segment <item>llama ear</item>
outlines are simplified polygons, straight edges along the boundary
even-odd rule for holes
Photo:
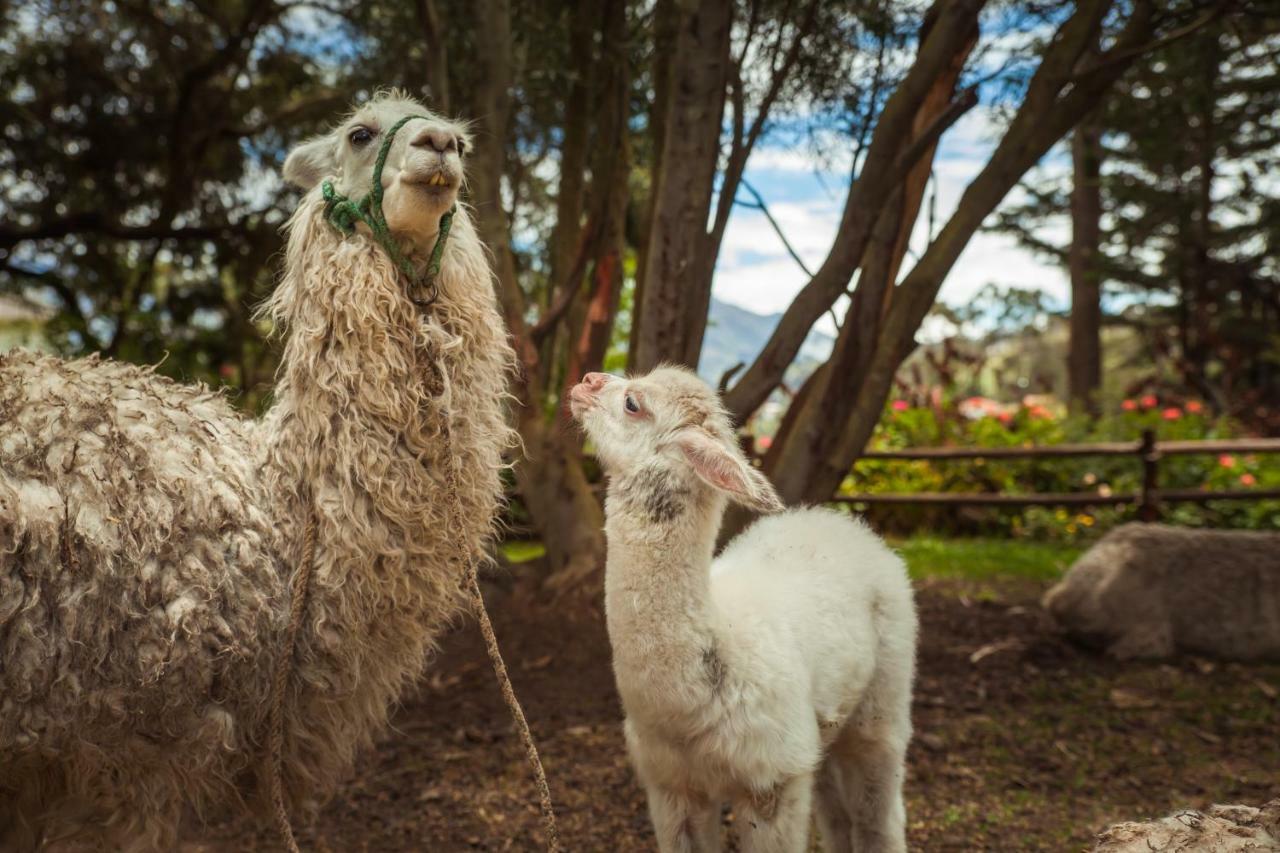
[[[320,136],[307,141],[294,148],[286,158],[283,168],[283,176],[286,182],[305,191],[311,189],[324,178],[333,174],[337,166],[334,151],[333,140],[326,136]]]
[[[729,447],[706,430],[689,426],[677,433],[675,443],[698,476],[706,483],[725,493],[734,501],[750,509],[765,513],[774,513],[784,509],[784,505],[771,483],[749,464],[738,449]]]

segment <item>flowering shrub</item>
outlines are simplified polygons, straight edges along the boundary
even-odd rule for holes
[[[891,399],[868,448],[879,450],[944,446],[967,447],[1006,447],[1139,440],[1144,429],[1153,429],[1160,440],[1217,439],[1243,437],[1238,427],[1229,420],[1213,416],[1199,400],[1169,401],[1150,394],[1112,404],[1101,417],[1068,416],[1046,400],[1029,398],[1020,405],[1001,404],[979,398],[953,401],[935,396],[923,406]],[[1007,494],[1028,493],[1094,492],[1102,496],[1139,492],[1143,468],[1136,454],[1127,456],[954,460],[860,460],[842,485],[842,493],[990,492]],[[991,533],[1071,541],[1091,537],[1135,516],[1133,505],[1080,508],[1010,508],[901,506],[868,506],[867,515],[882,528],[893,531],[925,529],[955,533]],[[1159,462],[1159,489],[1280,489],[1280,454],[1207,454],[1166,457]],[[1280,530],[1280,500],[1166,504],[1161,507],[1163,519],[1177,524]]]

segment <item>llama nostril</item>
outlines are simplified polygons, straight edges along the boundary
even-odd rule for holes
[[[608,378],[606,374],[596,372],[592,372],[584,375],[582,382],[588,386],[593,391],[599,391],[606,383]]]
[[[411,143],[414,147],[431,149],[439,153],[444,153],[450,151],[456,151],[458,146],[457,136],[452,132],[444,129],[427,127],[420,131]]]

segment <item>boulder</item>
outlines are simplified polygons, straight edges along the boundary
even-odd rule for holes
[[[1183,810],[1164,818],[1146,822],[1127,822],[1114,825],[1098,835],[1095,853],[1150,853],[1162,851],[1199,851],[1217,853],[1280,851],[1280,799],[1274,799],[1260,808],[1238,805],[1213,805],[1206,812]]]
[[[1047,592],[1042,602],[1057,624],[1074,639],[1120,658],[1166,658],[1183,653],[1236,661],[1280,661],[1280,533],[1183,528],[1137,523],[1116,528],[1080,557],[1060,583]]]

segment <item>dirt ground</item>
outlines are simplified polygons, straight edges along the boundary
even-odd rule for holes
[[[937,581],[918,584],[922,631],[907,793],[911,849],[927,851],[1088,850],[1093,834],[1110,823],[1220,802],[1261,803],[1280,795],[1280,666],[1245,666],[1190,660],[1172,664],[1121,664],[1073,647],[1055,635],[1035,603],[1043,587],[1031,582],[987,583]],[[304,851],[541,850],[536,801],[530,775],[473,624],[452,633],[419,692],[407,697],[380,749],[364,757],[344,791],[299,838]],[[549,610],[528,606],[524,595],[494,590],[492,605],[497,631],[549,774],[567,851],[646,851],[655,849],[641,793],[626,762],[604,624],[594,606]],[[188,850],[219,851],[277,848],[274,836],[211,829]]]

